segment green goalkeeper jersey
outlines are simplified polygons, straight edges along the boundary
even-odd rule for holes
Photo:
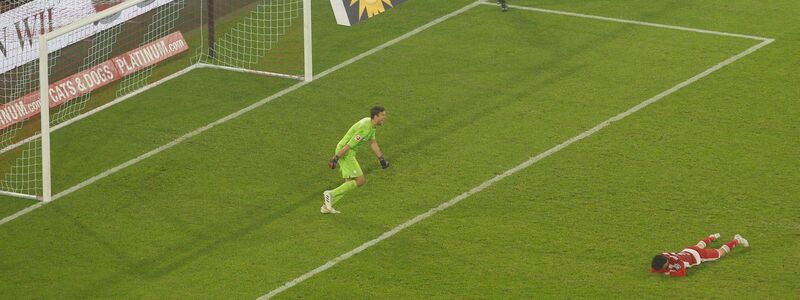
[[[345,145],[350,145],[350,151],[357,151],[360,146],[366,142],[375,138],[376,130],[372,125],[371,118],[368,117],[360,120],[352,126],[337,145],[336,150],[337,154]]]

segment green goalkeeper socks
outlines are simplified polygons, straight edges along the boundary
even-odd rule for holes
[[[353,189],[357,188],[357,183],[353,180],[349,180],[344,183],[332,191],[333,197],[333,204],[335,204],[341,199],[343,195]]]

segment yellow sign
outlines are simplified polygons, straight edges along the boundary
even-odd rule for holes
[[[384,12],[407,0],[331,0],[331,3],[337,23],[341,25],[350,26]]]

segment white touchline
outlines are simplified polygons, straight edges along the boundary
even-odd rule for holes
[[[560,14],[619,22],[641,25],[674,29],[737,37],[761,40],[762,42],[736,55],[731,57],[651,98],[646,100],[619,114],[610,118],[587,130],[563,142],[496,176],[434,208],[407,221],[382,234],[378,237],[363,244],[294,279],[258,298],[259,299],[269,299],[290,288],[377,244],[382,241],[391,237],[399,232],[448,208],[510,176],[559,151],[578,141],[590,136],[615,122],[619,121],[636,112],[693,83],[773,42],[774,39],[747,36],[665,25],[600,17],[559,12]],[[522,8],[518,6],[509,6],[511,7]],[[531,11],[540,11],[535,8]],[[544,11],[550,13],[554,11]]]
[[[139,162],[163,151],[171,148],[187,140],[216,126],[236,118],[250,111],[308,84],[309,82],[303,81],[294,85],[227,116],[197,129],[178,138],[168,143],[117,166],[103,172],[88,179],[53,196],[51,201],[46,203],[42,202],[37,203],[28,207],[0,220],[0,226],[43,206],[93,183]],[[396,38],[358,55],[316,75],[313,79],[320,79],[338,70],[421,32],[452,17],[462,13],[480,4],[480,2],[474,2],[460,9],[432,21]]]

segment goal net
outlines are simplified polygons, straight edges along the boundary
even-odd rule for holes
[[[9,0],[0,3],[0,195],[49,201],[53,195],[72,186],[75,182],[59,182],[59,174],[68,174],[69,170],[53,170],[49,152],[59,150],[59,144],[50,145],[51,138],[59,130],[134,96],[154,86],[198,68],[214,68],[311,81],[310,0]],[[86,134],[87,140],[99,140],[102,131]],[[88,142],[86,147],[97,147]],[[63,153],[59,158],[70,156]]]

